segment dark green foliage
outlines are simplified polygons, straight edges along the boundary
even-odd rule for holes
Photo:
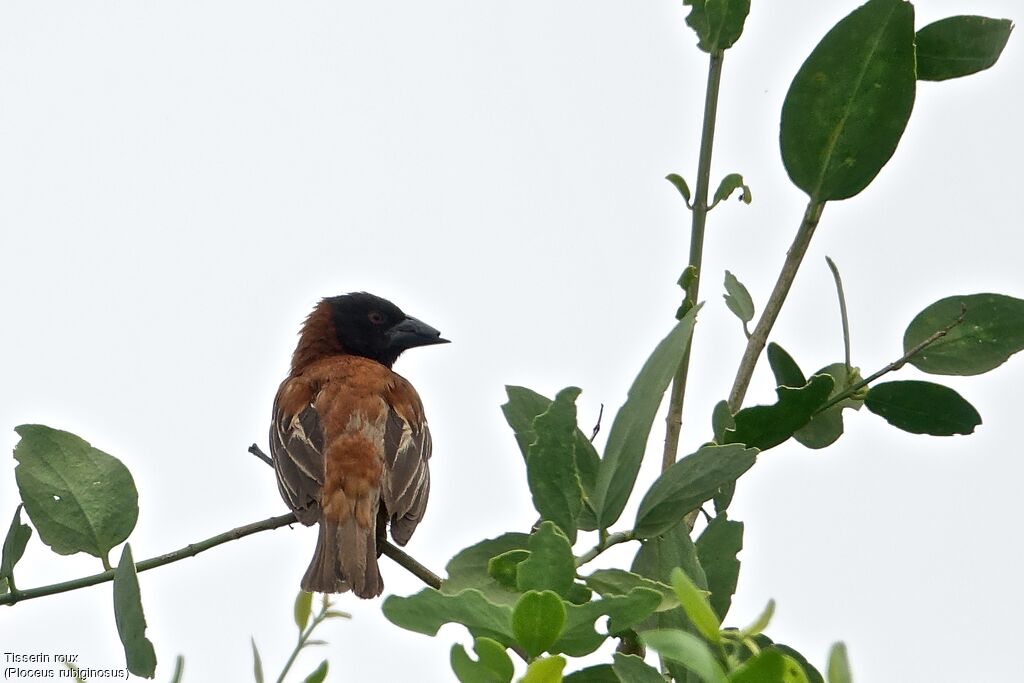
[[[984,293],[946,297],[932,304],[916,315],[905,332],[903,342],[904,352],[909,351],[941,331],[949,330],[911,358],[909,362],[922,371],[930,374],[953,375],[974,375],[987,372],[1003,364],[1010,356],[1024,349],[1024,300],[1000,294]]]
[[[944,436],[973,433],[975,427],[981,424],[981,419],[975,408],[952,389],[934,383],[918,381],[895,381],[872,386],[864,403],[871,412],[881,416],[894,426],[911,433]]]
[[[995,19],[979,16],[953,16],[932,23],[919,30],[916,35],[917,74],[919,80],[938,81],[967,76],[989,68],[995,64],[1009,39],[1014,24],[1008,19]]]
[[[914,10],[911,4],[902,0],[870,0],[842,20],[821,40],[795,76],[783,104],[780,141],[783,160],[792,181],[815,202],[845,199],[858,194],[871,182],[894,153],[911,114],[915,97]]]
[[[154,647],[145,634],[147,626],[141,602],[141,596],[136,571],[129,544],[125,544],[113,581],[113,600],[115,620],[118,633],[124,648],[128,670],[134,675],[153,679],[157,662]]]

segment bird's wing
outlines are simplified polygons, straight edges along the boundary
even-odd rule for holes
[[[431,455],[432,443],[420,400],[412,386],[397,374],[394,387],[388,394],[387,399],[390,409],[384,425],[383,453],[384,457],[384,480],[381,494],[391,525],[391,535],[399,545],[405,545],[423,516],[429,495],[430,483],[428,461]]]
[[[324,479],[324,461],[325,435],[320,416],[312,404],[320,390],[315,383],[303,376],[288,378],[280,387],[274,402],[272,422],[270,432],[270,447],[281,495],[303,524],[310,525],[319,519],[321,495]]]

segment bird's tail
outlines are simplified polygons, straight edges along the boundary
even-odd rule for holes
[[[360,526],[352,515],[341,524],[324,518],[320,519],[318,539],[313,558],[301,582],[303,591],[325,593],[338,593],[352,590],[359,598],[371,598],[379,596],[383,590],[383,583],[379,572],[374,529],[368,529]]]

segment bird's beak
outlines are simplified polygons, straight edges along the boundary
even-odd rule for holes
[[[421,346],[445,343],[449,343],[449,340],[441,338],[438,330],[415,318],[408,317],[389,329],[387,333],[389,348],[406,349]]]

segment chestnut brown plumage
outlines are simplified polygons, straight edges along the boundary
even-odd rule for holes
[[[377,597],[384,590],[377,563],[379,541],[385,538],[385,527],[390,524],[391,536],[401,546],[408,541],[423,515],[429,494],[428,461],[431,455],[431,439],[419,395],[408,381],[390,369],[399,355],[408,348],[447,342],[437,330],[409,316],[387,300],[364,292],[322,299],[304,323],[288,377],[281,385],[274,400],[270,445],[281,495],[303,525],[320,524],[314,556],[300,584],[304,591],[327,593],[351,590],[361,598]]]

